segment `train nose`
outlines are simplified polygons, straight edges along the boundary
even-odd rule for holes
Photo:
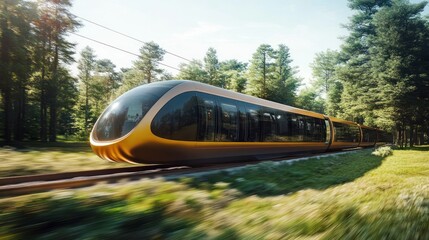
[[[111,141],[123,137],[133,129],[144,117],[149,110],[159,99],[159,98],[174,86],[180,83],[180,81],[168,81],[164,83],[155,83],[139,86],[125,93],[118,98],[111,104],[109,105],[99,118],[94,127],[92,136],[94,140],[102,142],[105,141]]]
[[[116,139],[121,137],[125,135],[133,129],[140,121],[147,112],[149,108],[143,103],[124,101],[116,101],[108,108],[100,118],[97,124],[94,129],[94,135],[96,139],[100,141],[107,141]]]

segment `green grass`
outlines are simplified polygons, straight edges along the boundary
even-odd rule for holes
[[[110,185],[99,185],[86,189],[58,191],[4,199],[0,200],[0,235],[5,239],[163,239],[429,239],[429,146],[405,150],[394,150],[392,155],[384,158],[372,155],[370,150],[332,157],[309,160],[290,164],[265,163],[243,169],[175,180],[156,179]]]
[[[22,148],[18,148],[4,147],[0,148],[0,177],[18,176],[23,175],[38,174],[42,174],[62,172],[86,170],[120,167],[131,166],[127,164],[112,163],[105,160],[101,159],[93,153],[88,143],[83,142],[53,143],[40,143],[34,142],[25,144]]]

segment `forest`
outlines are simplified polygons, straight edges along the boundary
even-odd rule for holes
[[[429,17],[422,15],[428,2],[412,3],[406,0],[348,0],[348,6],[354,11],[348,22],[343,23],[348,32],[338,50],[323,49],[315,56],[312,64],[313,78],[310,86],[302,87],[302,80],[290,54],[289,48],[284,44],[277,45],[261,44],[247,63],[232,59],[219,61],[216,49],[209,47],[203,59],[195,59],[182,63],[176,75],[171,74],[162,63],[166,50],[154,42],[147,42],[143,44],[131,67],[118,70],[112,59],[98,59],[95,51],[89,45],[74,57],[76,45],[68,40],[68,36],[76,32],[84,23],[69,11],[72,5],[71,0],[47,0],[41,1],[11,0],[0,0],[0,139],[3,145],[13,145],[25,141],[55,142],[61,140],[87,140],[93,125],[107,104],[124,92],[142,84],[169,79],[184,79],[198,81],[242,93],[352,121],[394,133],[396,145],[405,146],[421,145],[428,142],[429,128]],[[71,65],[77,61],[78,71],[77,77],[72,74]]]

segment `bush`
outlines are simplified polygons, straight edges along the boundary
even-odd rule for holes
[[[388,156],[392,154],[392,150],[390,146],[384,146],[377,148],[373,153],[372,151],[372,155],[378,156],[380,157],[384,157]]]

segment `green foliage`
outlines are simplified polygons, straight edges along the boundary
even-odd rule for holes
[[[219,69],[220,67],[219,61],[217,57],[217,53],[215,49],[213,48],[209,48],[204,58],[204,65],[205,71],[207,74],[206,78],[204,82],[211,85],[220,87],[224,87],[226,83],[222,82],[223,78],[221,78]]]
[[[278,50],[274,50],[269,44],[264,44],[259,46],[255,53],[253,55],[247,74],[248,79],[246,93],[257,97],[282,103],[292,105],[295,103],[296,91],[300,83],[300,79],[294,76],[295,72],[290,65],[291,61],[288,48],[284,45],[279,45]]]
[[[270,45],[266,44],[261,44],[258,48],[252,57],[248,71],[247,75],[248,81],[247,88],[246,92],[251,95],[261,98],[266,99],[270,96],[269,87],[273,79],[274,69],[274,50]]]
[[[116,66],[108,59],[104,59],[98,60],[95,55],[94,51],[89,47],[87,47],[82,50],[78,64],[79,74],[78,74],[80,81],[78,87],[80,93],[73,110],[74,127],[75,129],[74,134],[81,140],[87,140],[90,132],[98,117],[107,105],[116,95],[116,89],[119,88],[121,81],[119,74],[115,70]],[[107,103],[105,99],[109,100]]]
[[[227,89],[235,91],[235,92],[244,93],[246,86],[247,80],[245,76],[245,72],[248,64],[240,62],[234,59],[230,59],[232,60],[227,60],[220,63],[220,66],[221,78],[223,78]]]
[[[338,117],[341,112],[340,104],[341,100],[341,95],[343,88],[342,82],[338,79],[337,75],[338,69],[340,65],[340,60],[339,53],[328,49],[324,52],[317,53],[314,61],[311,65],[315,81],[313,82],[313,86],[316,92],[319,92],[319,96],[324,99],[324,105],[326,109],[325,111],[327,115]]]
[[[321,113],[323,114],[325,112],[324,108],[325,108],[323,99],[320,98],[318,93],[316,92],[318,91],[313,88],[308,88],[301,90],[301,91],[298,96],[296,102],[296,106],[303,109]]]
[[[346,27],[350,33],[344,38],[340,53],[330,50],[317,54],[312,65],[315,81],[312,86],[322,92],[319,96],[326,98],[325,106],[327,114],[389,131],[396,130],[397,142],[401,146],[409,142],[411,146],[415,143],[422,144],[429,128],[429,100],[428,96],[429,88],[429,20],[421,16],[427,2],[413,4],[405,0],[382,0],[378,1],[350,0],[349,5],[354,13]]]
[[[180,67],[180,71],[178,75],[175,77],[178,79],[186,80],[190,80],[202,82],[207,78],[207,74],[204,69],[203,66],[202,62],[198,60],[194,60],[187,64],[181,64]]]
[[[142,79],[140,79],[140,83],[146,82],[149,83],[158,79],[158,75],[164,71],[159,67],[159,63],[163,60],[165,52],[159,45],[152,41],[144,44],[140,50],[140,54],[139,59],[134,62],[134,68],[140,70],[142,73]]]

